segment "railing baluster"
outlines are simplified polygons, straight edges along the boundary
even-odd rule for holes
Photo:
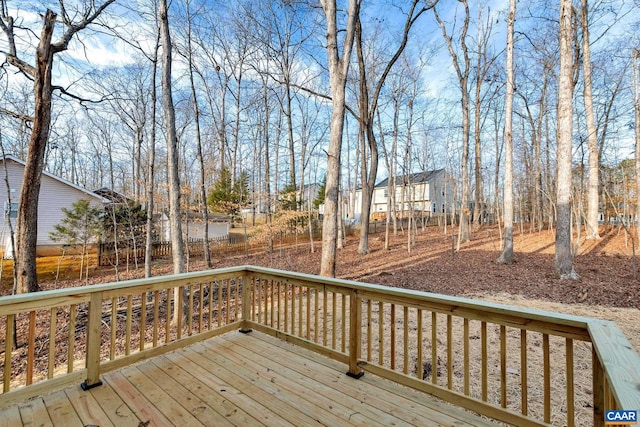
[[[378,363],[380,366],[384,366],[384,345],[385,341],[384,330],[384,304],[381,300],[378,304],[378,344],[379,346]]]
[[[326,287],[323,287],[322,295],[323,301],[323,313],[322,320],[323,318],[322,327],[323,333],[322,338],[323,346],[327,347],[328,337],[328,330],[327,332],[328,324],[328,297]],[[332,314],[335,316],[335,313]]]
[[[320,294],[318,289],[313,289],[314,311],[314,342],[317,343],[319,342],[319,300]],[[309,289],[309,292],[311,292],[311,289]]]
[[[217,285],[217,292],[218,296],[217,307],[217,327],[222,327],[222,321],[223,295],[223,291],[221,281],[216,281]],[[257,319],[258,323],[260,320],[260,304],[258,304],[258,308]],[[259,299],[261,295],[260,289],[258,292]],[[259,283],[257,286],[259,290],[260,288]]]
[[[407,306],[405,304],[403,314],[404,330],[403,341],[404,339],[403,353],[404,357],[403,360],[403,373],[408,375],[409,359],[409,311]]]
[[[296,312],[296,285],[292,284],[291,287],[291,316],[290,320],[291,326],[291,335],[295,335]]]
[[[361,356],[361,310],[362,312],[361,301],[356,290],[352,290],[350,297],[350,317],[349,340],[349,370],[348,375],[357,378],[361,377],[364,373],[358,365],[358,360]]]
[[[367,330],[366,334],[367,348],[367,361],[371,361],[372,357],[372,326],[371,328],[372,320],[372,302],[369,298],[367,301]]]
[[[153,318],[153,329],[152,346],[157,348],[158,343],[159,321],[159,291],[155,290],[153,294],[154,304],[153,311],[154,309]]]
[[[550,423],[551,415],[551,387],[550,364],[549,336],[549,335],[545,333],[543,336],[543,376],[544,380],[543,393],[544,417],[544,422]]]
[[[567,404],[567,427],[573,427],[575,424],[575,412],[574,389],[574,355],[573,340],[569,338],[566,338],[566,362]]]
[[[300,337],[303,337],[303,304],[303,287],[299,285],[298,296],[299,297],[298,304],[298,333]]]
[[[184,307],[184,286],[177,287],[178,291],[177,298],[175,298],[174,305],[175,303],[174,310],[177,310],[177,332],[176,330],[177,337],[175,337],[179,340],[182,338],[184,314],[183,305]]]
[[[230,322],[231,316],[230,318],[231,304],[231,279],[227,279],[226,282],[226,298],[225,319],[225,325],[228,325]]]
[[[281,283],[279,280],[277,283],[277,329],[281,329],[281,301],[282,297],[281,288]]]
[[[527,352],[527,332],[524,328],[521,331],[521,345],[520,343],[521,352],[521,411],[524,416],[528,415],[528,371],[527,367],[528,363]]]
[[[488,399],[488,371],[487,334],[487,325],[485,321],[481,321],[481,395],[482,401],[486,402]]]
[[[431,376],[432,376],[431,380],[433,384],[437,384],[438,361],[437,352],[437,316],[436,312],[432,312],[432,318],[431,327],[432,331],[431,344],[432,349],[431,360],[432,365]]]
[[[165,338],[164,342],[167,343],[170,341],[171,319],[171,306],[172,300],[171,302],[173,292],[171,292],[170,288],[165,289],[166,299],[166,309],[165,334]]]
[[[270,287],[268,295],[269,295],[271,300],[270,303],[270,321],[269,325],[270,327],[274,327],[275,321],[275,299],[274,295],[275,289],[273,280],[270,280],[269,283]]]
[[[416,374],[418,379],[423,380],[424,373],[423,358],[423,326],[422,309],[418,309],[417,312],[417,365]]]
[[[289,289],[290,287],[288,283],[284,283],[284,297],[283,295],[284,301],[284,323],[283,328],[284,332],[290,331],[289,330]],[[293,334],[293,331],[290,332]]]
[[[337,343],[336,339],[337,317],[337,296],[336,292],[332,292],[332,345],[332,349],[336,350],[336,343]]]
[[[188,309],[187,314],[188,312],[187,325],[187,336],[191,336],[193,332],[193,326],[194,308],[194,304],[193,285],[189,284],[185,289],[188,289]]]
[[[470,348],[469,325],[469,319],[464,317],[463,324],[463,342],[464,364],[464,394],[468,396],[470,395]]]
[[[143,351],[145,349],[146,339],[146,325],[147,303],[147,295],[145,291],[140,295],[141,301],[140,326],[139,329],[140,340],[139,347],[139,351]]]
[[[342,293],[342,305],[341,307],[342,311],[341,320],[342,324],[341,341],[341,350],[344,354],[346,351],[346,325],[347,321],[346,310],[346,293]]]
[[[56,336],[56,332],[57,326],[56,327],[57,316],[57,308],[53,307],[50,311],[50,320],[49,343],[48,365],[47,374],[47,378],[49,379],[53,378],[53,375],[55,367]]]
[[[396,312],[395,308],[395,304],[392,303],[390,306],[390,369],[395,370],[396,363],[395,359],[396,353],[396,321],[395,316]]]
[[[198,324],[198,332],[201,333],[203,332],[203,322],[204,300],[204,284],[200,282],[199,289],[199,297],[198,301],[199,305]]]
[[[263,313],[263,324],[265,325],[269,325],[269,290],[269,281],[267,280],[263,280],[263,290],[262,295],[264,299],[263,308],[264,312]]]
[[[305,319],[306,331],[305,337],[307,340],[311,340],[310,334],[311,320],[311,288],[306,287],[306,315]]]
[[[113,297],[111,301],[111,319],[110,342],[110,348],[109,350],[110,354],[109,359],[114,361],[115,357],[116,347],[117,323],[118,297]]]
[[[125,355],[130,355],[131,341],[132,317],[132,296],[130,293],[127,297],[126,321],[125,344]]]
[[[236,295],[235,300],[235,317],[234,321],[239,319],[240,311],[240,307],[239,305],[241,301],[241,290],[240,283],[241,279],[237,276],[234,280],[235,290]]]
[[[35,356],[35,340],[36,318],[36,311],[30,311],[29,316],[28,346],[27,368],[26,381],[26,385],[30,385],[33,381],[33,377]]]
[[[67,373],[71,373],[74,369],[75,353],[75,340],[76,318],[76,314],[77,308],[76,304],[72,304],[69,308],[69,324],[68,343],[67,366]]]
[[[5,350],[3,380],[3,393],[10,391],[11,383],[11,368],[12,366],[11,362],[14,337],[15,314],[10,314],[6,316]]]
[[[453,386],[453,354],[452,347],[453,343],[452,326],[452,317],[449,313],[447,316],[447,387],[451,390]]]
[[[500,372],[501,394],[501,406],[505,409],[507,406],[507,374],[506,370],[507,366],[507,346],[506,327],[502,325],[500,327]]]

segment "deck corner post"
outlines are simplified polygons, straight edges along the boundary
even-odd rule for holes
[[[361,299],[358,294],[357,289],[354,289],[350,294],[350,302],[349,306],[350,310],[349,315],[349,370],[346,374],[350,377],[357,379],[361,378],[365,374],[358,364],[358,360],[361,355]]]
[[[606,387],[604,374],[604,370],[594,345],[592,347],[593,385],[593,404],[594,426],[597,427],[604,426],[605,404],[605,387]]]
[[[89,306],[89,310],[87,330],[87,340],[86,357],[87,379],[80,385],[84,391],[102,385],[99,377],[100,373],[100,357],[101,335],[102,305],[103,292],[95,292],[91,294]]]
[[[240,332],[246,334],[252,332],[249,322],[251,319],[251,305],[252,297],[251,293],[253,288],[252,283],[254,279],[251,275],[246,274],[242,276],[242,321],[241,325]]]

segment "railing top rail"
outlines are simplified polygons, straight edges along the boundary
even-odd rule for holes
[[[600,360],[614,396],[620,408],[625,409],[640,409],[640,356],[622,332],[614,322],[594,320],[588,326],[594,347]]]
[[[60,289],[24,294],[13,295],[0,297],[0,308],[7,306],[23,303],[32,303],[47,300],[61,299],[67,297],[80,297],[87,296],[96,292],[105,292],[123,290],[145,286],[168,284],[179,282],[186,284],[193,281],[204,280],[208,278],[215,279],[216,276],[244,272],[247,268],[240,266],[202,271],[153,277],[101,284]]]
[[[572,315],[489,302],[473,299],[406,289],[333,278],[247,265],[243,269],[249,272],[270,275],[298,281],[303,280],[314,284],[325,285],[378,293],[390,297],[396,296],[406,298],[463,308],[471,310],[488,312],[525,319],[552,323],[585,329],[592,318]]]

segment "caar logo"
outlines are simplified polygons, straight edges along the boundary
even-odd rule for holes
[[[617,425],[632,425],[638,423],[638,410],[607,410],[605,413],[605,424],[608,425],[614,424]]]

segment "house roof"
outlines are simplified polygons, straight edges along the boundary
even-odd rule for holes
[[[98,200],[103,203],[108,202],[108,200],[93,192],[77,185],[55,175],[49,172],[43,170],[42,174],[84,193],[88,196]],[[21,165],[21,166],[25,167],[26,163],[22,160],[10,154],[5,154],[4,158],[0,157],[0,162],[5,160],[10,160]]]
[[[397,185],[406,182],[412,184],[429,182],[431,180],[437,175],[445,171],[443,169],[438,169],[436,170],[426,171],[415,173],[408,175],[402,175],[395,178]],[[388,187],[389,183],[389,178],[385,178],[384,180],[376,184],[374,188]]]
[[[111,203],[117,204],[121,204],[126,203],[133,200],[128,198],[122,194],[111,189],[106,187],[103,187],[92,192],[96,194],[107,200]]]

